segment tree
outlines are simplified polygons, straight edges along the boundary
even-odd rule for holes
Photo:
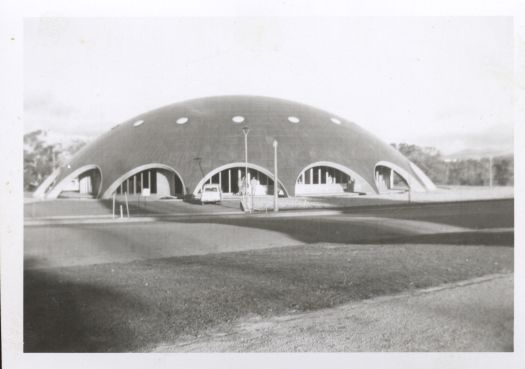
[[[448,184],[455,185],[464,185],[479,186],[488,185],[489,181],[488,172],[488,164],[480,160],[470,159],[462,160],[451,161],[449,164],[449,177]]]
[[[441,154],[437,149],[430,147],[421,147],[411,144],[401,143],[397,145],[393,144],[391,145],[399,151],[411,161],[424,171],[432,181],[437,184],[447,184],[448,182],[447,163],[442,159]]]
[[[494,184],[501,185],[514,185],[514,160],[513,156],[509,156],[505,156],[495,157],[493,160],[493,178]]]
[[[489,174],[490,158],[474,159],[461,159],[449,161],[445,161],[437,149],[430,147],[421,147],[414,145],[404,143],[391,145],[424,171],[435,184],[463,185],[478,186],[488,186],[490,182]],[[513,176],[514,170],[513,168],[514,162],[512,154],[493,158],[493,183],[497,185],[513,185],[514,180]]]
[[[47,133],[41,130],[37,130],[24,135],[24,190],[29,191],[33,191],[52,173],[54,169],[64,164],[76,152],[85,145],[85,141],[76,140],[64,146],[63,144],[48,144],[45,139]]]

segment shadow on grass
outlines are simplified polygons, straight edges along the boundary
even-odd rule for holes
[[[513,246],[513,231],[502,231],[477,233],[475,229],[514,228],[514,200],[502,200],[474,201],[449,203],[415,204],[400,206],[396,204],[380,207],[350,208],[342,209],[345,219],[330,217],[276,217],[252,217],[248,216],[232,217],[208,216],[204,218],[173,219],[159,218],[159,221],[183,223],[220,224],[266,230],[283,233],[303,243],[331,242],[336,243],[398,243],[402,242],[435,243],[461,245],[484,245]],[[436,233],[419,235],[418,229],[396,229],[380,219],[376,221],[351,220],[353,215],[364,217],[390,218],[395,220],[422,221],[436,224]],[[439,231],[440,225],[469,228],[473,231],[446,233]],[[166,211],[160,203],[150,209],[152,216]],[[132,211],[144,210],[141,207]]]
[[[431,234],[404,236],[384,239],[371,243],[388,244],[418,244],[449,245],[472,245],[489,246],[514,247],[514,231],[483,232],[477,232],[456,232]]]
[[[63,274],[52,269],[32,269],[24,272],[24,352],[88,352],[125,351],[133,348],[134,334],[126,322],[122,320],[118,306],[126,305],[130,317],[148,314],[148,307],[139,301],[130,297],[127,292],[78,280],[73,273]]]
[[[477,228],[489,228],[514,227],[514,199],[499,199],[495,200],[489,200],[435,203],[397,205],[379,207],[349,208],[344,209],[344,214],[356,214],[373,216],[378,214],[382,217],[398,219],[415,220],[444,224],[462,227]]]
[[[417,229],[413,231],[402,230],[386,225],[380,221],[361,222],[363,221],[349,222],[328,217],[314,218],[298,217],[284,220],[280,218],[260,218],[240,217],[232,218],[219,217],[211,219],[183,219],[171,220],[167,222],[185,223],[218,224],[259,229],[286,234],[299,242],[308,244],[321,243],[362,244],[399,244],[403,243],[418,244],[476,245],[514,247],[514,232],[510,230],[495,230],[490,232],[471,230],[463,232],[442,232],[438,231],[420,235]]]

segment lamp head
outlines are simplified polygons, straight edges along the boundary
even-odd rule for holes
[[[245,125],[242,129],[243,133],[246,135],[248,134],[249,130],[250,129],[246,126]]]
[[[278,144],[278,142],[275,138],[273,141],[273,147],[276,148],[277,148]]]

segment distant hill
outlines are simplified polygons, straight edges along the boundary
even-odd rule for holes
[[[420,147],[433,147],[439,150],[443,159],[448,161],[457,160],[473,159],[478,160],[483,158],[513,155],[514,149],[514,133],[513,126],[508,124],[494,124],[494,125],[474,131],[461,133],[455,132],[450,132],[443,134],[434,135],[430,134],[419,137],[416,141]]]
[[[443,156],[443,159],[448,161],[453,160],[459,160],[472,159],[479,160],[483,158],[494,157],[505,157],[514,155],[513,151],[506,149],[466,149],[450,154]]]

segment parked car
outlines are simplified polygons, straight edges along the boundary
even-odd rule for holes
[[[222,200],[222,192],[220,187],[219,184],[205,184],[202,189],[201,196],[201,204],[208,203],[214,203],[221,202]]]

